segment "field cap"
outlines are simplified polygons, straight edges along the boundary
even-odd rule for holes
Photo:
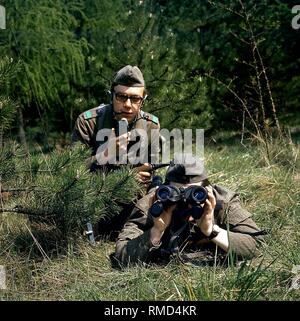
[[[166,182],[174,182],[184,184],[195,183],[203,181],[207,178],[204,167],[204,163],[201,159],[196,159],[188,154],[184,154],[179,157],[175,157],[168,168],[166,175]]]
[[[121,69],[117,72],[113,82],[113,86],[119,85],[123,85],[129,87],[145,87],[145,84],[143,75],[140,69],[136,66],[127,65]]]

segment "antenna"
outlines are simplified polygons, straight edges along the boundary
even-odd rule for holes
[[[128,128],[128,120],[125,118],[121,118],[120,122],[124,122],[125,123],[127,128]],[[121,124],[120,123],[120,125],[121,125]]]
[[[116,129],[116,136],[119,136],[124,134],[128,132],[128,126],[129,128],[128,120],[125,118],[120,118],[122,119],[118,121],[118,125]]]

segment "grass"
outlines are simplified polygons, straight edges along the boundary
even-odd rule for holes
[[[299,145],[293,145],[294,154],[283,152],[280,159],[273,158],[266,164],[266,156],[261,148],[252,142],[246,142],[245,147],[240,144],[238,139],[230,139],[230,134],[218,135],[205,146],[206,166],[211,182],[219,184],[240,192],[242,201],[260,227],[269,229],[270,233],[266,238],[267,243],[260,258],[226,268],[218,266],[211,267],[187,265],[172,261],[165,267],[149,267],[137,266],[120,271],[111,267],[109,256],[114,250],[114,243],[103,239],[96,247],[91,247],[81,235],[76,242],[67,244],[61,242],[52,235],[50,227],[42,226],[39,230],[28,222],[27,218],[14,214],[1,214],[0,219],[0,265],[6,266],[7,276],[7,290],[0,290],[0,300],[167,300],[231,300],[235,301],[254,300],[300,300],[300,290],[289,290],[294,275],[291,271],[294,265],[300,265],[300,184]],[[279,146],[274,141],[271,147],[276,157]]]

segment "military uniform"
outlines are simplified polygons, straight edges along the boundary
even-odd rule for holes
[[[147,262],[168,262],[171,257],[175,255],[185,262],[193,262],[197,264],[208,263],[213,263],[216,246],[212,241],[207,240],[207,238],[193,222],[187,222],[178,224],[176,217],[172,216],[172,221],[170,226],[165,232],[159,246],[153,246],[150,240],[150,231],[153,225],[153,218],[148,212],[150,205],[150,200],[154,193],[153,189],[150,193],[138,201],[123,229],[119,235],[116,245],[115,260],[122,265],[127,265],[128,263]],[[259,254],[258,247],[263,241],[262,235],[266,232],[261,231],[251,218],[251,214],[242,207],[237,194],[229,190],[217,185],[212,185],[214,194],[216,198],[217,205],[214,211],[214,221],[223,229],[228,230],[229,242],[229,251],[238,258],[249,259]],[[218,260],[224,261],[228,254],[218,247]]]
[[[113,112],[113,108],[112,104],[107,104],[91,109],[80,114],[76,121],[72,136],[72,142],[80,141],[82,142],[91,149],[91,157],[87,161],[87,166],[93,171],[97,166],[96,154],[98,149],[105,141],[97,141],[97,133],[102,129],[110,129],[114,128],[117,134],[118,128],[118,122],[114,119]],[[151,145],[151,130],[156,130],[157,135],[159,135],[159,121],[157,117],[149,113],[140,110],[135,120],[129,127],[129,131],[136,129],[142,129],[147,132],[148,138],[149,149]],[[148,153],[150,163],[151,157],[151,150]],[[159,151],[157,146],[156,152]]]
[[[80,141],[91,149],[91,156],[87,160],[87,166],[92,171],[98,170],[109,171],[119,169],[118,165],[111,164],[99,165],[98,161],[96,157],[98,149],[105,141],[98,140],[97,134],[103,129],[114,129],[117,137],[119,128],[118,123],[114,116],[113,103],[104,105],[104,104],[92,109],[86,111],[79,115],[76,121],[72,135],[72,143]],[[134,130],[143,130],[147,133],[148,143],[148,162],[155,158],[159,152],[159,131],[160,127],[158,118],[152,114],[142,111],[140,108],[135,118],[128,126],[128,131],[134,132]],[[111,87],[112,95],[115,86],[120,85],[131,87],[141,87],[145,88],[145,82],[142,73],[138,67],[128,65],[117,71]],[[120,213],[109,220],[104,219],[99,222],[98,226],[95,230],[96,234],[110,234],[112,240],[122,227],[126,219],[132,210],[134,204],[124,205],[121,204],[123,209]],[[128,144],[128,149],[137,142],[133,141]],[[143,96],[143,101],[146,99]],[[152,137],[154,141],[151,141]]]
[[[80,141],[91,149],[91,156],[86,161],[87,167],[92,171],[99,170],[107,172],[112,170],[116,170],[120,166],[107,164],[99,166],[96,157],[97,149],[105,142],[96,140],[98,131],[105,128],[109,129],[114,128],[116,133],[118,129],[118,123],[113,116],[113,107],[111,104],[107,104],[91,109],[80,114],[76,121],[72,136],[72,142]],[[95,230],[96,235],[110,234],[112,240],[114,240],[133,208],[133,203],[128,205],[122,205],[122,209],[120,213],[109,220],[104,219],[100,221]],[[148,153],[148,162],[152,161],[151,160],[151,134],[151,130],[157,130],[157,135],[159,135],[159,123],[158,118],[151,114],[140,110],[135,121],[129,126],[129,130],[139,129],[143,129],[147,132],[149,148]],[[159,146],[157,146],[156,151],[154,148],[152,151],[159,152]],[[128,147],[130,148],[130,143]]]

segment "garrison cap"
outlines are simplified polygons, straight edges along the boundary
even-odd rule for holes
[[[113,81],[113,86],[120,85],[122,85],[130,87],[145,87],[145,83],[144,80],[143,75],[140,69],[136,66],[127,65],[121,69],[117,72]]]
[[[184,184],[201,182],[207,178],[204,167],[204,162],[200,159],[196,159],[189,154],[185,154],[181,155],[177,155],[171,163],[166,173],[166,183],[173,182]]]

